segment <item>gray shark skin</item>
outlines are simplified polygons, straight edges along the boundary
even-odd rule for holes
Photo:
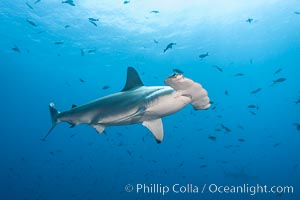
[[[191,103],[195,110],[206,109],[210,107],[210,101],[206,91],[200,84],[195,82],[190,79],[186,78],[181,74],[174,74],[166,79],[165,83],[170,86],[144,86],[138,74],[134,68],[128,66],[127,73],[127,78],[125,86],[121,91],[95,100],[80,106],[72,106],[72,109],[62,112],[55,109],[53,101],[49,105],[49,107],[52,120],[52,127],[44,138],[45,139],[56,126],[59,122],[68,122],[72,128],[80,124],[87,124],[95,128],[98,133],[102,133],[106,127],[111,126],[127,125],[141,123],[150,130],[158,143],[160,143],[163,139],[163,126],[161,118],[175,113]]]

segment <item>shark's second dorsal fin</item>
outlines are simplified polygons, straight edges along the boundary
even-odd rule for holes
[[[138,87],[144,86],[144,85],[139,76],[136,70],[132,67],[128,67],[127,70],[127,78],[125,86],[121,91],[126,91],[134,89]]]

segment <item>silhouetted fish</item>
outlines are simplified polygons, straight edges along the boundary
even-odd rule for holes
[[[157,10],[153,10],[149,13],[153,13],[158,14],[160,12]]]
[[[170,43],[166,46],[166,47],[163,52],[165,53],[168,49],[172,49],[173,45],[176,45],[176,43],[172,43],[174,42]]]
[[[19,48],[15,45],[13,46],[15,47],[11,48],[11,49],[16,52],[20,53],[21,52]]]
[[[245,142],[245,139],[241,138],[239,138],[238,141],[241,142]]]
[[[223,72],[223,69],[216,65],[212,66],[218,70],[218,71]]]
[[[300,103],[300,99],[299,99],[294,103],[299,104]]]
[[[294,123],[294,124],[296,127],[297,131],[300,131],[300,124],[298,123]]]
[[[80,49],[81,55],[82,56],[86,55],[85,54],[84,50],[82,49]]]
[[[37,27],[37,24],[32,21],[28,19],[25,20],[31,25],[35,27]]]
[[[263,88],[258,88],[258,89],[251,91],[250,94],[255,94],[261,91],[262,89]]]
[[[248,105],[248,108],[253,109],[257,109],[258,111],[259,107],[256,105],[250,104],[252,105]]]
[[[127,4],[131,2],[129,0],[125,0],[123,3],[123,4]]]
[[[225,95],[228,96],[229,95],[227,90],[225,90]]]
[[[90,21],[89,19],[89,22],[93,24],[93,25],[97,27],[97,25],[94,21]]]
[[[274,148],[278,147],[281,143],[282,142],[277,142],[279,143],[275,143],[273,146]]]
[[[256,115],[256,113],[254,112],[249,110],[249,111],[252,115]]]
[[[282,68],[280,68],[276,70],[273,74],[274,75],[275,75],[282,71]]]
[[[93,22],[99,21],[99,19],[93,18],[88,18],[89,21],[95,21]]]
[[[35,4],[39,3],[41,0],[37,0],[33,3]]]
[[[179,165],[179,167],[182,167],[184,163],[184,161],[182,161]]]
[[[216,137],[214,136],[209,136],[208,138],[213,141],[216,141]]]
[[[87,82],[81,78],[78,80],[82,83],[83,83]]]
[[[202,164],[201,166],[200,164],[200,168],[206,168],[208,166],[206,164]]]
[[[65,25],[64,28],[69,28],[71,26],[69,25]]]
[[[53,43],[56,45],[59,45],[64,44],[64,41],[58,41]]]
[[[106,85],[101,88],[104,90],[109,89],[111,87],[107,85]]]
[[[300,15],[300,12],[299,11],[295,11],[294,14]]]
[[[200,59],[204,59],[205,57],[209,56],[208,52],[204,54],[200,54],[199,57]]]
[[[246,21],[246,22],[251,23],[253,22],[253,18],[248,18]]]
[[[156,44],[158,44],[158,41],[154,39],[153,42]]]
[[[33,10],[34,9],[27,1],[26,4],[29,8]]]
[[[129,154],[130,157],[132,154],[132,152],[128,150],[125,151]]]
[[[67,1],[62,1],[62,3],[64,3],[68,4],[72,6],[75,6],[75,4],[73,0],[65,0]]]
[[[275,80],[273,80],[272,86],[278,83],[281,83],[287,80],[286,78],[279,78]]]
[[[184,74],[182,73],[184,72],[179,69],[175,69],[177,68],[173,69],[173,72],[180,74]]]
[[[221,124],[222,129],[223,129],[227,132],[231,132],[231,130],[227,127],[225,125]]]
[[[244,76],[244,74],[242,73],[237,73],[233,76]]]
[[[96,51],[96,49],[91,49],[86,52],[88,53],[95,53]]]

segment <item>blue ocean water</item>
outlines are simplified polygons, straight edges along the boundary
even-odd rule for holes
[[[298,0],[238,1],[215,0],[211,1],[149,0],[145,1],[47,0],[13,0],[0,2],[1,98],[1,120],[0,149],[2,161],[0,167],[0,199],[85,199],[90,200],[107,199],[300,199],[300,147],[300,4]],[[174,115],[163,118],[165,136],[162,144],[157,144],[148,130],[140,124],[126,126],[106,127],[106,134],[97,134],[92,127],[80,125],[70,129],[68,124],[60,123],[44,142],[40,140],[52,126],[48,106],[52,100],[60,111],[69,110],[72,104],[79,105],[100,97],[120,91],[125,85],[127,66],[133,66],[139,73],[145,85],[164,85],[163,81],[176,69],[183,71],[185,76],[201,83],[207,91],[213,104],[208,110],[195,111],[190,105]],[[256,192],[249,188],[267,185],[268,192]],[[248,188],[242,193],[231,191],[236,185]],[[163,53],[166,46],[172,42],[177,44]],[[272,186],[277,186],[277,192],[269,192]],[[232,189],[228,192],[223,191],[226,186]],[[291,186],[289,192],[285,186]]]

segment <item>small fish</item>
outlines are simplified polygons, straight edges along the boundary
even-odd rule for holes
[[[275,80],[274,79],[272,85],[270,86],[272,86],[278,83],[281,83],[287,80],[286,78],[279,78]]]
[[[27,1],[26,4],[29,8],[33,10],[34,9]]]
[[[84,50],[82,49],[80,49],[81,55],[82,56],[86,55],[85,54]]]
[[[153,42],[156,44],[158,44],[158,41],[154,39]]]
[[[279,143],[275,143],[273,146],[274,148],[278,147],[281,143],[282,142],[277,142]]]
[[[89,21],[93,21],[94,22],[99,21],[99,19],[93,18],[88,18]]]
[[[219,128],[214,129],[215,132],[219,132],[223,131]]]
[[[129,0],[125,0],[123,3],[123,4],[127,4],[131,2]]]
[[[236,126],[242,130],[244,130],[244,127],[240,125]]]
[[[300,124],[298,123],[294,123],[294,124],[296,127],[297,131],[300,131]]]
[[[300,103],[300,99],[299,99],[294,103],[299,104]]]
[[[251,91],[250,94],[255,94],[261,91],[262,89],[263,88],[258,88],[258,89]]]
[[[163,52],[165,53],[168,49],[172,49],[173,45],[176,45],[176,43],[172,43],[174,42],[170,43],[166,46],[166,47]]]
[[[78,80],[82,83],[83,83],[87,82],[81,78]]]
[[[179,167],[182,167],[184,163],[184,161],[182,161],[179,165]]]
[[[88,21],[91,23],[95,26],[97,27],[97,24],[93,21]]]
[[[256,115],[256,113],[250,110],[249,111],[252,115]]]
[[[101,88],[104,90],[109,89],[111,87],[107,85],[106,85]]]
[[[64,28],[69,28],[71,26],[69,25],[65,25]]]
[[[244,76],[244,74],[242,73],[237,73],[233,76],[239,77],[237,76]]]
[[[15,47],[11,48],[11,49],[16,52],[20,53],[21,52],[19,48],[15,45],[13,46]]]
[[[216,108],[216,106],[215,106],[211,108],[211,110],[215,110]]]
[[[37,27],[37,24],[32,21],[28,19],[25,20],[31,25],[35,27]]]
[[[35,4],[39,3],[41,0],[37,0],[33,3]]]
[[[218,70],[218,71],[223,72],[223,69],[216,65],[212,66]]]
[[[228,92],[229,91],[225,90],[225,95],[228,96],[229,96]]]
[[[246,22],[251,23],[253,22],[253,18],[248,18],[246,21]]]
[[[75,6],[75,4],[73,0],[65,0],[67,1],[62,1],[62,3],[64,3],[68,4],[72,6]]]
[[[253,109],[257,109],[258,111],[259,107],[256,105],[250,104],[252,105],[248,105],[248,108]]]
[[[201,165],[200,164],[200,168],[206,168],[208,166],[205,164]]]
[[[125,151],[129,154],[130,157],[132,154],[132,152],[128,150]]]
[[[245,142],[245,139],[241,138],[239,138],[238,141],[241,142]]]
[[[231,132],[231,130],[227,127],[225,125],[221,124],[222,129],[223,129],[227,132]]]
[[[56,45],[60,45],[64,44],[64,41],[58,41],[53,43]]]
[[[280,68],[276,70],[273,74],[274,75],[275,75],[282,71],[282,68]]]
[[[91,49],[86,52],[88,53],[95,53],[96,51],[96,49]]]
[[[180,74],[184,74],[182,73],[184,72],[179,69],[174,68],[173,71],[174,72]]]
[[[295,11],[294,14],[300,15],[300,11]]]
[[[207,138],[213,141],[216,141],[217,138],[214,136],[210,136]]]
[[[204,59],[205,57],[209,56],[208,52],[204,54],[200,54],[199,57],[200,59]]]
[[[149,13],[153,13],[158,14],[160,12],[157,10],[153,10]]]

